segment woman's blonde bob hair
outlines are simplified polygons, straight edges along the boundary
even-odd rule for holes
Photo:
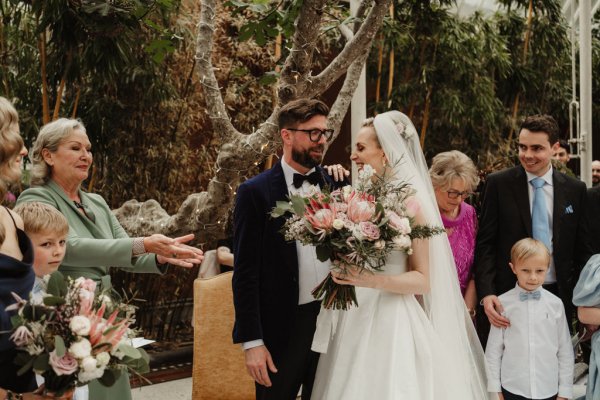
[[[477,169],[473,162],[468,156],[461,152],[456,150],[443,152],[436,155],[433,159],[429,171],[432,183],[435,188],[448,189],[454,179],[460,179],[464,181],[468,191],[476,190],[479,180]]]
[[[51,177],[51,169],[45,161],[42,154],[43,149],[47,149],[52,153],[56,152],[59,146],[63,140],[72,134],[76,129],[86,133],[85,127],[80,120],[74,119],[61,118],[43,126],[39,133],[37,138],[33,146],[31,158],[32,159],[31,186],[39,186],[43,185],[49,181]]]

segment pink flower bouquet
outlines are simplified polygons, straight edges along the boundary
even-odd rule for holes
[[[48,393],[60,395],[95,379],[105,386],[112,386],[122,371],[128,369],[140,374],[148,372],[149,359],[145,351],[130,346],[130,326],[134,321],[134,307],[124,303],[115,303],[107,295],[97,291],[95,282],[89,279],[80,278],[66,282],[61,273],[53,273],[48,283],[48,292],[41,304],[34,301],[26,301],[13,294],[18,302],[6,308],[19,311],[12,317],[13,331],[11,338],[19,351],[15,364],[21,366],[19,374],[31,369],[45,378],[45,388]]]
[[[307,196],[292,195],[289,202],[278,202],[271,215],[275,217],[290,215],[282,228],[286,240],[296,240],[305,245],[312,245],[316,247],[317,258],[321,261],[332,260],[332,269],[345,273],[351,267],[372,273],[383,269],[388,255],[393,249],[412,254],[412,239],[429,237],[441,233],[443,229],[416,224],[415,217],[418,211],[418,205],[414,199],[412,190],[407,184],[389,183],[387,177],[375,175],[371,167],[365,166],[359,175],[358,183],[355,187],[349,186],[330,192],[325,188],[323,191],[313,190],[311,195]],[[313,296],[318,299],[322,299],[322,305],[326,308],[347,310],[352,304],[358,306],[354,286],[335,284],[330,273],[325,280],[314,289]]]

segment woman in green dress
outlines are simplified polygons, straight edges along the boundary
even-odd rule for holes
[[[193,239],[193,234],[171,239],[158,233],[147,237],[130,238],[111,211],[104,199],[100,195],[84,192],[81,188],[82,182],[87,179],[92,161],[91,145],[84,126],[79,120],[61,118],[43,126],[33,146],[32,157],[33,165],[31,187],[21,194],[17,203],[36,201],[48,204],[62,212],[69,222],[69,232],[66,255],[60,267],[62,273],[73,278],[86,277],[105,284],[109,282],[108,267],[113,266],[141,273],[162,273],[168,264],[189,268],[202,261],[202,250],[184,244]],[[127,374],[122,374],[114,386],[107,388],[95,381],[90,383],[90,400],[131,400],[131,392]]]

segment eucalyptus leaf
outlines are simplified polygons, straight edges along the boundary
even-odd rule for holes
[[[102,376],[103,377],[98,378],[98,382],[102,384],[102,385],[106,387],[110,387],[114,385],[117,380],[120,376],[121,375],[121,371],[119,369],[107,368]]]
[[[33,366],[33,370],[37,372],[44,372],[50,369],[49,357],[49,353],[42,353],[35,358],[32,365]]]
[[[138,349],[137,349],[130,345],[124,344],[123,343],[119,345],[118,350],[125,354],[125,356],[129,357],[133,359],[138,359],[142,356]]]
[[[64,341],[62,337],[58,335],[54,335],[54,343],[56,354],[59,357],[63,357],[66,353],[66,347]]]
[[[46,306],[57,306],[61,305],[66,304],[66,300],[62,297],[50,296],[46,297],[44,297],[43,301]]]
[[[304,199],[300,196],[291,196],[290,200],[295,213],[300,216],[304,214],[306,206],[306,203]]]
[[[331,258],[331,249],[329,246],[321,245],[317,245],[316,247],[316,251],[317,259],[322,262],[324,262]]]
[[[58,297],[64,297],[66,294],[68,289],[63,274],[58,271],[56,271],[50,275],[47,287],[47,293],[53,296]]]

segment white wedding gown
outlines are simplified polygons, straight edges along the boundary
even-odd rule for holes
[[[321,354],[311,400],[474,400],[468,388],[470,384],[458,377],[453,368],[453,360],[440,341],[422,307],[414,295],[404,295],[372,289],[356,287],[356,293],[359,306],[346,311],[322,311],[317,323],[326,324],[331,322],[327,313],[337,313],[337,323],[325,354]],[[396,251],[390,254],[384,274],[399,274],[406,271],[407,256],[403,253]],[[326,338],[315,336],[315,343]],[[331,332],[317,328],[317,332]]]

